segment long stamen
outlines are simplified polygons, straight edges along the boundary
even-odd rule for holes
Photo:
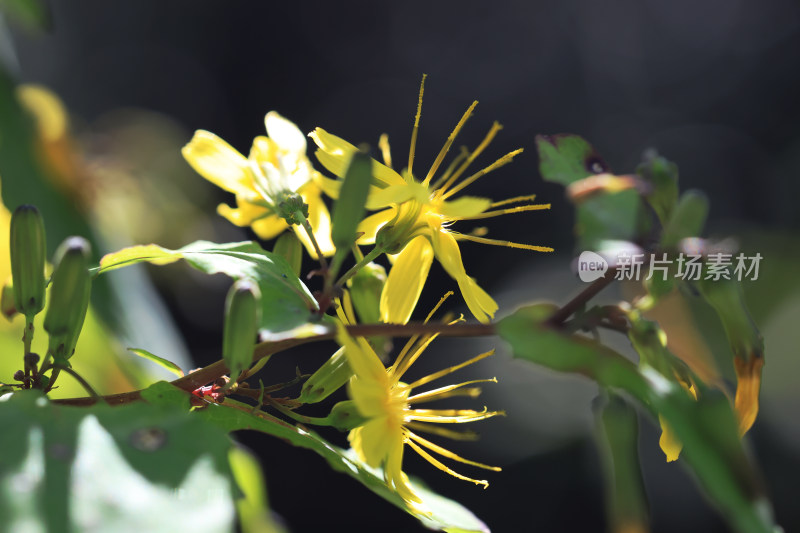
[[[404,419],[409,422],[413,421],[428,422],[438,424],[462,423],[487,419],[496,416],[504,416],[506,412],[498,411],[489,412],[486,408],[482,411],[466,410],[446,410],[424,409],[415,409],[409,411],[404,415]]]
[[[466,147],[462,146],[461,151],[453,160],[443,174],[431,185],[431,189],[435,190],[439,189],[440,185],[450,177],[456,168],[465,158],[469,157],[470,153]]]
[[[428,185],[444,158],[452,144],[467,120],[471,115],[478,102],[474,101],[463,115],[459,122],[449,136],[436,158],[428,173],[423,181],[423,185]]]
[[[478,440],[479,436],[476,432],[467,430],[468,431],[457,431],[448,429],[443,427],[439,427],[432,424],[420,422],[408,422],[406,425],[407,428],[422,431],[453,440],[470,441]]]
[[[496,467],[473,461],[463,458],[453,452],[435,444],[412,432],[408,432],[408,436],[416,442],[432,451],[450,459],[473,466],[497,472],[503,470],[499,467]]]
[[[449,291],[443,295],[438,302],[429,313],[424,321],[426,325],[435,313],[448,298],[454,294],[454,291]]]
[[[517,243],[509,241],[504,241],[479,237],[466,234],[457,234],[455,238],[486,244],[521,249],[543,252],[553,252],[554,248]]]
[[[429,336],[418,346],[414,352],[398,364],[396,363],[392,370],[392,374],[395,381],[396,382],[400,380],[402,376],[419,357],[429,345],[438,335],[439,335],[438,333]]]
[[[423,385],[459,370],[494,354],[495,350],[493,349],[483,353],[459,364],[455,365],[421,378],[409,385],[412,389]]]
[[[454,187],[442,196],[444,200],[455,194],[478,179],[486,174],[511,162],[516,155],[523,152],[522,147],[505,155],[487,167],[470,176]]]
[[[386,133],[382,133],[379,139],[378,145],[381,152],[384,163],[387,167],[392,168],[392,161],[389,143],[388,136]]]
[[[490,379],[482,379],[469,381],[458,384],[450,385],[415,395],[410,397],[406,400],[408,404],[416,403],[426,401],[433,401],[443,399],[449,397],[462,395],[463,396],[476,397],[482,392],[480,388],[461,389],[463,387],[478,383],[498,383],[495,377]],[[459,394],[452,394],[457,390]]]
[[[526,201],[533,201],[537,197],[536,193],[531,195],[521,196],[515,197],[500,201],[491,203],[489,208],[495,208],[504,205]]]
[[[470,154],[468,158],[461,166],[447,181],[438,191],[442,195],[466,170],[491,142],[499,131],[503,128],[496,120],[483,140],[474,151]]]
[[[484,480],[478,480],[464,476],[454,471],[432,456],[412,440],[408,440],[407,442],[412,449],[413,449],[425,459],[439,469],[459,479],[472,482],[478,485],[483,485],[485,489],[488,485],[488,481]]]
[[[524,212],[542,210],[546,210],[551,208],[551,204],[532,204],[492,211],[483,212],[476,215],[461,217],[452,217],[452,220],[474,220],[490,218],[503,215]]]
[[[407,168],[408,176],[411,177],[416,144],[418,133],[424,90],[424,85],[427,74],[423,74],[422,80],[420,86],[418,104],[414,125],[413,127],[409,153],[409,158]]]

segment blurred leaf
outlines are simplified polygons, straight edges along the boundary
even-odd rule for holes
[[[545,180],[561,184],[565,186],[594,174],[601,174],[609,171],[608,167],[592,145],[579,136],[565,134],[539,135],[535,138],[540,161],[540,173]]]
[[[256,281],[261,291],[262,314],[260,331],[262,335],[285,331],[302,325],[312,320],[312,312],[318,309],[317,302],[283,257],[264,250],[258,244],[251,241],[235,243],[217,244],[205,241],[197,241],[177,250],[170,250],[153,244],[131,247],[106,255],[101,259],[98,274],[140,262],[148,262],[161,265],[184,259],[193,267],[209,274],[223,273],[235,279],[248,278]]]
[[[295,446],[312,450],[324,458],[334,470],[346,473],[386,500],[416,517],[428,528],[440,530],[485,532],[489,529],[466,508],[429,490],[416,481],[411,482],[415,492],[423,499],[423,504],[431,511],[430,515],[421,513],[411,508],[393,491],[386,486],[382,471],[369,467],[356,458],[355,454],[332,445],[314,433],[288,423],[263,412],[253,413],[251,406],[227,398],[223,404],[210,404],[195,413],[197,417],[217,425],[229,432],[246,429],[259,431],[279,438]],[[150,387],[148,401],[172,405],[188,405],[187,396],[168,384],[163,382]],[[155,398],[157,389],[161,399]]]
[[[700,236],[705,225],[709,207],[708,199],[704,193],[696,190],[687,190],[681,196],[663,229],[660,246],[665,249],[675,248],[682,239]]]
[[[174,363],[142,349],[132,348],[128,348],[129,351],[141,357],[149,360],[155,363],[176,375],[179,377],[184,377],[184,372],[180,367]]]
[[[737,378],[737,387],[735,399],[735,407],[739,417],[740,433],[744,434],[753,425],[759,409],[759,394],[761,386],[761,375],[764,362],[764,340],[758,328],[749,313],[740,282],[735,280],[704,280],[696,284],[705,300],[713,307],[722,322],[731,350],[734,356],[733,363]]]
[[[538,304],[522,308],[497,324],[497,333],[510,344],[515,355],[555,370],[579,373],[592,379],[605,387],[623,390],[638,400],[654,414],[664,417],[684,445],[683,456],[712,500],[735,529],[742,532],[773,532],[774,528],[770,505],[764,494],[760,479],[750,463],[739,438],[736,418],[723,392],[705,388],[700,391],[697,401],[692,400],[676,380],[668,379],[660,372],[645,363],[637,367],[621,355],[589,339],[564,334],[549,327],[544,323],[556,308],[548,304]]]
[[[644,197],[653,209],[664,227],[667,223],[678,198],[678,168],[676,164],[657,154],[653,149],[644,154],[644,161],[636,168],[636,173],[652,186],[651,191]]]
[[[46,2],[42,0],[0,0],[0,12],[8,15],[29,29],[48,29],[51,25],[51,16]]]
[[[286,530],[273,520],[268,505],[266,489],[261,467],[256,457],[241,447],[233,446],[229,453],[229,460],[234,479],[243,496],[236,499],[236,506],[243,533],[281,533]]]
[[[598,444],[604,469],[606,492],[606,503],[611,533],[616,533],[648,531],[649,517],[648,504],[639,460],[638,445],[638,424],[636,411],[618,395],[611,393],[603,403],[596,405],[596,422],[598,437]]]
[[[595,194],[580,197],[576,207],[575,233],[578,238],[577,246],[580,251],[589,250],[596,251],[602,241],[612,240],[625,241],[636,241],[647,229],[643,218],[641,197],[637,189],[621,189],[617,187],[609,190],[600,190]],[[544,180],[569,186],[592,175],[609,173],[608,166],[590,144],[578,135],[563,135],[537,136],[536,140],[540,161],[540,172]],[[617,183],[621,177],[610,176],[617,179],[612,183]]]
[[[193,416],[187,410],[153,406],[143,402],[115,407],[101,404],[86,408],[54,405],[35,391],[23,391],[0,403],[0,425],[5,428],[0,437],[0,514],[10,531],[20,531],[26,526],[40,527],[50,531],[117,531],[122,532],[199,530],[208,527],[216,531],[232,531],[234,519],[230,472],[226,461],[231,442],[225,433]]]

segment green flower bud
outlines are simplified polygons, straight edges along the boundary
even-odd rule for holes
[[[369,420],[360,413],[356,406],[355,402],[351,400],[339,402],[333,406],[330,414],[327,418],[331,426],[341,431],[348,431],[363,425]]]
[[[12,216],[10,226],[10,253],[13,282],[14,298],[16,310],[30,318],[43,309],[45,300],[45,279],[44,272],[46,252],[46,240],[43,220],[37,208],[30,205],[22,205],[16,209]]]
[[[345,384],[352,377],[353,373],[347,360],[344,347],[340,348],[305,382],[298,400],[303,403],[316,403],[322,401]]]
[[[51,281],[50,300],[44,321],[44,328],[50,336],[49,349],[57,361],[71,357],[78,339],[88,308],[91,290],[91,276],[89,272],[90,245],[83,237],[70,237],[62,243],[56,253],[55,265]]]
[[[303,247],[301,243],[294,233],[290,232],[284,232],[277,240],[273,248],[273,253],[277,254],[286,259],[295,275],[299,276],[301,271]]]
[[[357,272],[348,282],[351,298],[360,323],[380,323],[380,298],[387,276],[385,268],[377,263],[369,263]],[[390,341],[388,337],[379,336],[366,338],[376,352],[380,356],[388,351]]]
[[[261,295],[259,287],[253,280],[241,279],[235,282],[229,291],[226,300],[225,319],[223,337],[223,359],[230,372],[231,378],[226,388],[233,384],[239,376],[252,362],[254,348],[260,323],[261,309]]]
[[[365,146],[353,154],[344,177],[339,196],[333,207],[332,220],[332,240],[337,250],[348,250],[355,240],[357,227],[363,218],[368,194],[372,178],[372,161]]]
[[[663,230],[660,246],[665,249],[675,248],[682,239],[699,236],[705,224],[709,206],[708,199],[704,193],[694,190],[688,190],[682,194],[669,219]]]

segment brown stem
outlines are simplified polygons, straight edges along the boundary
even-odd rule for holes
[[[435,323],[426,324],[418,323],[402,324],[363,324],[347,326],[347,330],[352,336],[365,337],[373,336],[404,337],[437,333],[443,336],[473,337],[478,336],[489,336],[495,334],[495,327],[491,324],[459,323],[451,325]],[[171,382],[175,386],[188,392],[193,391],[230,372],[222,359]],[[274,354],[307,343],[335,339],[336,333],[332,330],[312,337],[263,342],[255,346],[253,357],[254,362],[268,355]],[[101,397],[113,406],[141,400],[141,390]],[[65,405],[82,406],[94,404],[96,399],[88,397],[84,398],[57,399],[52,402]]]
[[[573,314],[595,296],[614,281],[616,269],[611,267],[603,277],[596,280],[584,290],[554,313],[547,321],[546,324],[553,327],[559,327]]]

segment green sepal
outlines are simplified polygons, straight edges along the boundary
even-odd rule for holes
[[[344,385],[353,376],[353,372],[348,362],[345,352],[345,348],[341,347],[304,383],[298,401],[305,403],[316,403],[322,401]]]

